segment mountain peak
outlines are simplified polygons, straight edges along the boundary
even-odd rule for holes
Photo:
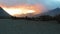
[[[60,8],[56,8],[56,9],[53,10],[55,11],[60,11]]]
[[[4,8],[0,7],[0,10]]]
[[[12,16],[10,15],[1,7],[0,8],[0,16],[5,17],[7,16],[8,17]]]
[[[56,8],[52,10],[47,11],[49,12],[44,13],[45,15],[49,15],[54,16],[60,14],[60,8]]]
[[[56,8],[56,9],[60,9],[60,8]]]

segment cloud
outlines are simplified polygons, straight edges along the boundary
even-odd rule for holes
[[[19,5],[26,3],[27,4],[34,4],[39,3],[40,4],[41,3],[47,7],[48,9],[52,9],[58,7],[60,7],[60,0],[0,0],[0,4],[3,4],[7,6]]]
[[[60,0],[45,0],[41,2],[45,5],[46,5],[46,7],[50,8],[48,9],[53,9],[57,7],[60,7],[59,3],[60,5]]]
[[[17,5],[26,3],[27,4],[33,4],[37,3],[36,0],[0,0],[0,3],[2,3],[9,6],[12,5]]]

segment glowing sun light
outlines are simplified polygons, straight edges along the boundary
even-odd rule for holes
[[[21,15],[22,14],[33,13],[36,11],[28,9],[23,9],[19,8],[21,9],[9,8],[4,8],[6,12],[13,16],[16,14],[20,14]]]
[[[7,7],[3,7],[3,8],[6,12],[12,16],[17,16],[15,17],[19,16],[23,16],[31,14],[32,15],[36,15],[42,13],[43,10],[45,9],[44,6],[40,5],[30,5],[32,6],[28,5],[20,5],[18,6]]]

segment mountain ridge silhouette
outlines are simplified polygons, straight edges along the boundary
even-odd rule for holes
[[[60,8],[56,8],[52,10],[48,10],[50,11],[44,13],[44,15],[46,15],[55,16],[60,14]]]
[[[0,8],[0,17],[8,17],[6,18],[10,17],[9,18],[12,16],[10,15],[6,12],[5,11],[1,6]]]

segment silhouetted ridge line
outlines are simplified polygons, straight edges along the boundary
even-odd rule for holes
[[[6,12],[5,11],[1,6],[0,9],[0,18],[10,18],[12,16],[10,15]]]
[[[55,8],[57,9],[50,10],[47,12],[43,14],[45,15],[55,16],[59,14],[60,14],[60,8]]]

